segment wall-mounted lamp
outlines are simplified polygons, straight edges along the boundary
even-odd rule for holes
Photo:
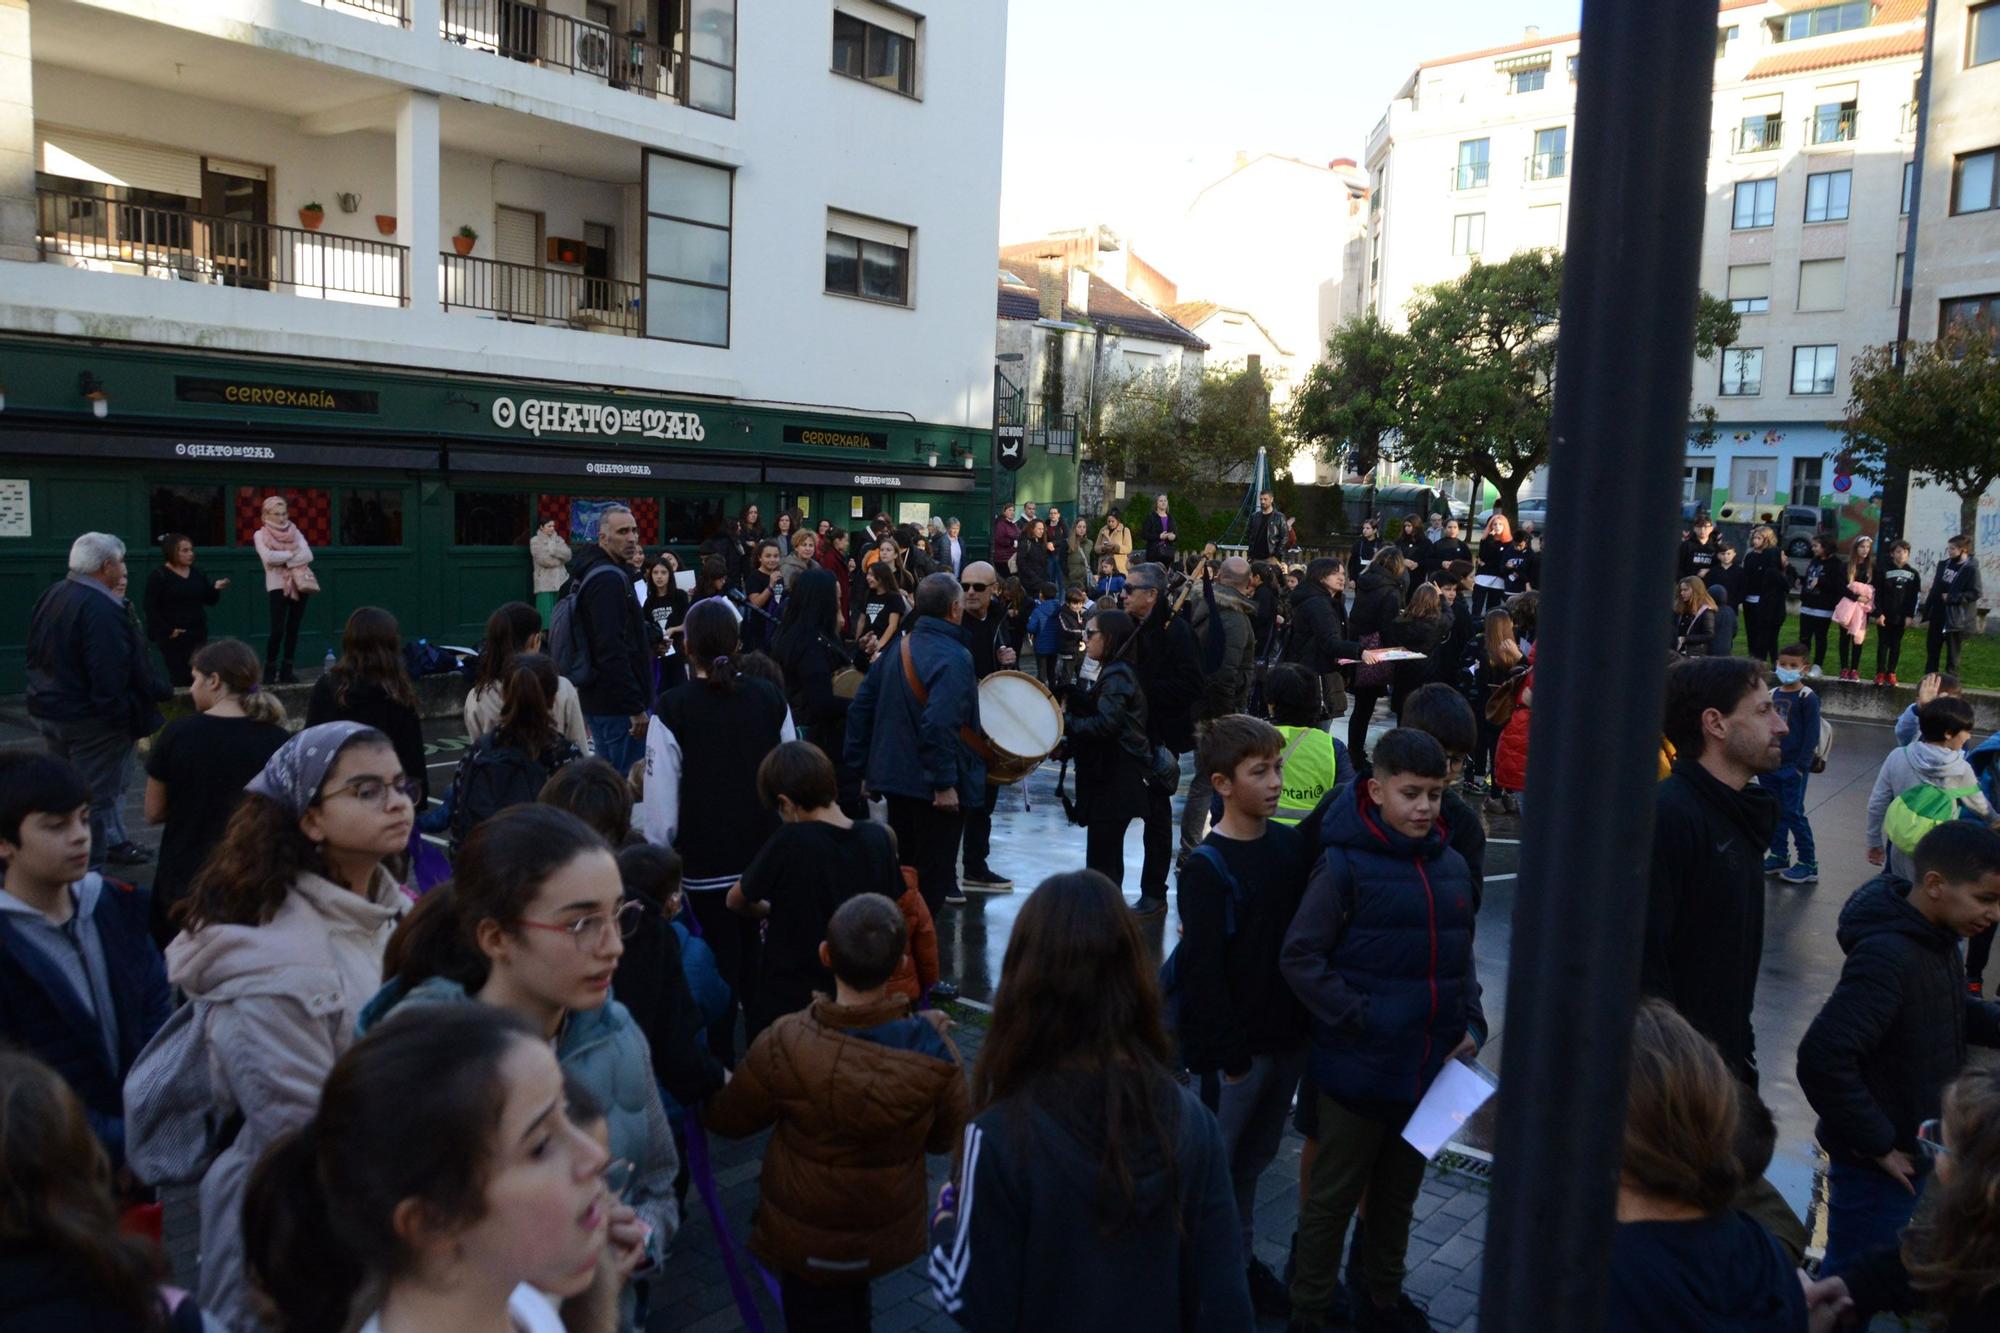
[[[961,446],[955,440],[951,445],[952,457],[966,470],[973,470],[975,463],[974,451],[968,446]]]
[[[920,456],[927,467],[934,468],[938,466],[940,455],[939,450],[933,445],[926,445],[919,440],[918,447]]]
[[[109,404],[109,396],[102,383],[93,373],[85,371],[80,374],[78,380],[78,390],[80,395],[91,403],[92,414],[97,418],[102,419],[108,416]]]

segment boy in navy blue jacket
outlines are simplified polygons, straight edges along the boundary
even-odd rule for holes
[[[1763,870],[1767,875],[1776,875],[1786,884],[1803,885],[1817,881],[1816,849],[1805,809],[1806,786],[1816,760],[1821,728],[1819,698],[1804,682],[1808,658],[1805,644],[1789,644],[1778,653],[1776,674],[1779,684],[1771,691],[1774,708],[1783,716],[1789,729],[1781,744],[1781,763],[1776,771],[1759,774],[1756,781],[1779,800],[1779,815]],[[1797,859],[1792,859],[1794,845]]]
[[[162,959],[149,931],[149,896],[133,887],[87,870],[91,844],[89,791],[73,767],[42,753],[0,754],[0,865],[4,865],[4,888],[0,888],[0,1040],[19,1045],[59,1071],[84,1104],[90,1123],[116,1166],[124,1161],[123,1083],[134,1061],[167,1017],[171,1005]]]
[[[1447,776],[1446,753],[1432,736],[1400,727],[1384,736],[1373,752],[1373,776],[1342,788],[1318,832],[1324,849],[1283,946],[1280,970],[1311,1016],[1310,1080],[1318,1096],[1320,1145],[1300,1220],[1296,1267],[1290,1293],[1294,1326],[1319,1327],[1335,1305],[1341,1242],[1364,1190],[1369,1206],[1358,1263],[1366,1297],[1353,1312],[1357,1330],[1426,1328],[1423,1313],[1402,1291],[1409,1229],[1426,1162],[1400,1137],[1410,1115],[1447,1059],[1475,1053],[1486,1031],[1472,951],[1473,913],[1470,872],[1439,815]]]

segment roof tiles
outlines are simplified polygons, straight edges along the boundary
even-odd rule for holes
[[[1925,33],[1919,28],[1857,41],[1770,56],[1758,61],[1744,76],[1749,80],[1789,75],[1922,53],[1925,45]]]

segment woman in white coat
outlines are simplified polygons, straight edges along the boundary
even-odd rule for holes
[[[530,540],[535,606],[545,626],[551,619],[557,594],[569,576],[568,567],[573,553],[568,541],[557,532],[554,520],[544,520]]]
[[[314,555],[300,530],[289,520],[287,503],[281,495],[269,495],[262,505],[262,523],[252,540],[263,567],[271,622],[264,663],[266,680],[289,685],[297,681],[294,664],[298,636],[306,601],[320,586],[310,567]]]

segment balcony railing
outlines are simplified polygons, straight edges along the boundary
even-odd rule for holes
[[[1835,110],[1817,112],[1806,120],[1808,145],[1817,145],[1847,142],[1855,140],[1858,111],[1851,106]]]
[[[352,11],[378,21],[388,23],[397,23],[407,27],[409,23],[407,0],[306,0],[306,2],[330,9]]]
[[[1782,122],[1774,117],[1767,117],[1760,120],[1746,120],[1732,136],[1732,151],[1740,154],[1776,150],[1782,143]]]
[[[1543,152],[1529,155],[1524,161],[1524,177],[1530,181],[1539,181],[1559,179],[1567,175],[1567,152]]]
[[[134,204],[68,191],[40,189],[38,193],[38,242],[44,260],[72,266],[174,280],[282,292],[325,299],[399,305],[405,303],[407,248],[396,244],[251,221]]]
[[[442,0],[441,28],[444,39],[519,61],[567,71],[647,96],[687,103],[687,86],[679,55],[641,37],[616,33],[605,25],[544,9],[525,0]]]
[[[1489,163],[1484,161],[1459,164],[1450,170],[1450,189],[1455,191],[1486,188],[1489,180]]]
[[[629,336],[641,334],[641,288],[637,283],[451,253],[441,254],[443,308],[483,311],[505,319]]]

